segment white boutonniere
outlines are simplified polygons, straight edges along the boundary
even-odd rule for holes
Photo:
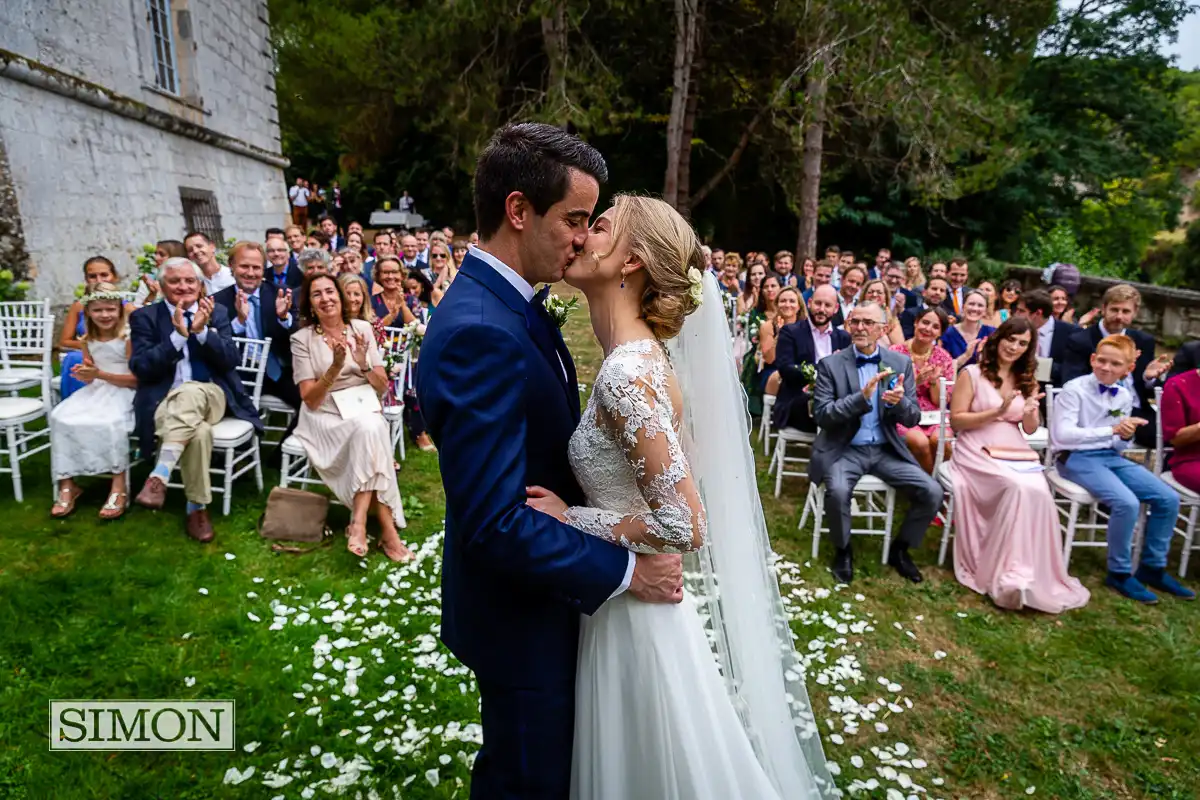
[[[561,329],[565,324],[571,312],[575,310],[579,304],[579,300],[578,296],[573,296],[567,299],[562,298],[554,294],[549,294],[544,301],[544,306],[557,326]]]

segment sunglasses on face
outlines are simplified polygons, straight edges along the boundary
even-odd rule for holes
[[[449,257],[444,254],[432,254],[430,259],[441,260],[445,260]]]

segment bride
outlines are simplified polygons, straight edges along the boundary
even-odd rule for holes
[[[531,487],[529,505],[635,552],[687,553],[684,569],[694,576],[682,605],[649,605],[623,593],[583,619],[576,686],[576,714],[571,793],[574,800],[654,797],[681,800],[810,800],[840,796],[828,771],[775,578],[768,565],[770,550],[756,484],[744,405],[720,297],[711,276],[705,278],[700,243],[688,223],[663,200],[624,195],[593,223],[585,250],[566,272],[565,281],[586,293],[594,331],[606,354],[581,422],[570,441],[569,459],[590,506],[570,507],[542,487]]]

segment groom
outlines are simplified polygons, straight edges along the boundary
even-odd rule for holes
[[[472,248],[432,319],[423,343],[416,389],[425,419],[438,449],[447,508],[443,571],[442,640],[475,673],[481,692],[484,742],[475,763],[471,792],[473,800],[505,798],[564,800],[569,796],[574,718],[574,688],[580,619],[625,590],[641,601],[678,603],[683,597],[679,556],[637,556],[526,506],[526,486],[543,485],[571,505],[585,504],[567,459],[567,443],[580,418],[579,395],[572,358],[533,284],[559,281],[587,240],[588,224],[608,169],[598,151],[557,127],[523,123],[498,130],[478,159],[474,195],[480,245]]]

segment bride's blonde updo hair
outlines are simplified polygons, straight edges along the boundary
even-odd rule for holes
[[[642,264],[647,276],[647,283],[641,299],[641,315],[657,339],[665,341],[679,334],[685,318],[699,307],[692,295],[688,269],[696,268],[703,275],[704,258],[699,239],[688,222],[666,202],[658,199],[626,194],[614,197],[614,206],[612,234],[614,242],[624,241],[630,251]]]

